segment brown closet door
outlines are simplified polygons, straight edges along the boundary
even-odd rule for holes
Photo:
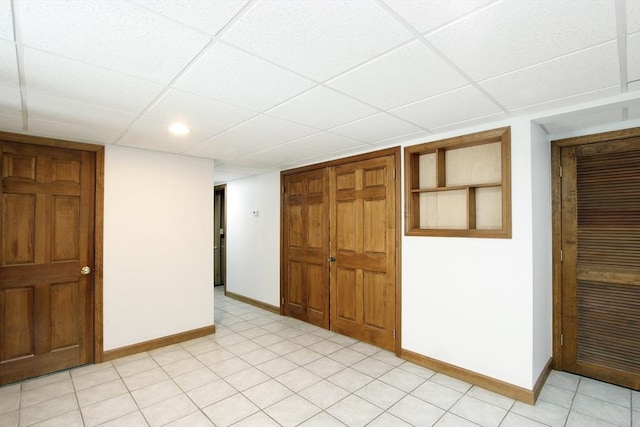
[[[283,284],[283,302],[285,314],[325,328],[329,328],[329,283],[327,258],[328,250],[328,231],[327,168],[284,176],[284,201],[283,205],[284,221],[283,243],[284,247]]]
[[[394,350],[396,271],[395,198],[394,155],[356,162],[330,168],[331,241],[331,256],[335,258],[330,267],[331,283],[331,330],[368,342],[389,350]]]
[[[640,138],[627,139],[564,147],[560,150],[563,171],[562,186],[562,243],[563,255],[562,272],[563,350],[564,368],[569,371],[640,390]]]
[[[93,356],[93,285],[92,274],[82,275],[81,271],[84,266],[92,266],[94,233],[93,229],[95,160],[94,153],[24,144],[6,143],[0,142],[0,175],[2,179],[0,196],[0,383],[7,383],[90,362]]]

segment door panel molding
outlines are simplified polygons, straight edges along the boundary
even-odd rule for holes
[[[285,314],[285,301],[289,290],[286,281],[289,266],[285,257],[285,245],[289,236],[287,236],[287,221],[285,197],[285,185],[288,177],[302,173],[338,167],[342,165],[368,160],[383,158],[387,156],[393,156],[394,184],[395,199],[393,205],[395,234],[390,244],[394,245],[395,251],[394,279],[395,283],[395,319],[395,352],[398,356],[401,351],[401,247],[401,181],[399,176],[401,168],[401,147],[395,147],[302,167],[281,172],[281,263],[280,267],[281,287],[281,303],[280,310],[281,314]],[[380,241],[370,236],[362,236],[366,244],[367,253],[355,255],[356,257],[369,259],[378,256],[376,249],[382,245]],[[381,175],[379,169],[373,168],[363,174],[364,183],[373,193]],[[362,313],[362,316],[370,316],[372,325],[379,321],[372,313]],[[344,176],[345,181],[337,185],[349,187],[348,177]],[[376,209],[373,203],[364,209],[367,210]],[[344,312],[345,316],[350,317],[356,314]],[[347,268],[346,263],[343,267]]]
[[[93,170],[85,170],[85,175],[89,175],[90,183],[87,187],[94,192],[94,202],[90,207],[90,214],[93,218],[93,247],[87,248],[90,255],[89,263],[92,267],[93,295],[92,304],[87,305],[86,317],[92,320],[91,330],[93,342],[89,346],[91,354],[81,354],[81,358],[97,363],[102,363],[104,354],[103,345],[103,247],[104,233],[103,229],[104,219],[104,170],[105,148],[101,145],[84,143],[5,132],[0,132],[0,141],[12,143],[19,143],[39,146],[43,152],[48,153],[48,147],[55,149],[66,149],[78,151],[84,160],[90,160],[93,164]],[[55,168],[57,184],[60,188],[65,188],[65,182],[74,182],[73,176],[76,172],[76,166],[72,163],[63,161],[49,167]],[[19,166],[24,174],[28,174],[30,163],[23,160]],[[56,354],[54,363],[63,363],[64,355]],[[53,296],[61,301],[72,296],[62,294]],[[59,231],[64,232],[65,228],[63,223]],[[63,251],[59,255],[64,257],[68,255]],[[65,206],[59,206],[62,210]]]

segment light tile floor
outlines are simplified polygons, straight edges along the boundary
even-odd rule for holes
[[[90,365],[0,387],[0,427],[33,426],[117,426],[121,427],[152,426],[322,426],[500,426],[504,427],[561,426],[611,426],[640,427],[640,393],[567,373],[552,371],[535,406],[525,404],[399,359],[391,353],[352,339],[224,297],[221,287],[215,289],[215,316],[217,331],[214,335],[97,365]]]

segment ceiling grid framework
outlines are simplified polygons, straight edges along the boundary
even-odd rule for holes
[[[216,181],[226,181],[248,175],[294,167],[471,126],[630,93],[630,102],[612,109],[597,109],[581,116],[569,115],[561,122],[544,124],[547,131],[565,131],[571,127],[640,119],[640,0],[348,0],[216,0],[0,0],[0,130],[101,144],[110,144],[215,159]],[[167,131],[172,122],[186,123],[192,132],[178,138]]]

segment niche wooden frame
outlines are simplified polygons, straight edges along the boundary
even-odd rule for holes
[[[495,129],[407,147],[404,150],[405,172],[405,235],[410,236],[473,237],[486,238],[512,238],[511,205],[511,167],[510,150],[511,146],[510,127]],[[447,184],[447,153],[457,149],[459,154],[465,149],[484,146],[489,149],[489,144],[499,152],[500,158],[493,161],[501,167],[499,171],[488,171],[497,177],[486,183],[484,180]],[[458,223],[455,227],[441,226],[432,227],[424,224],[432,219],[431,217],[425,219],[427,198],[441,195],[445,196],[455,194],[459,199],[463,193],[464,206],[462,213],[459,209],[448,213],[464,220],[463,224]],[[476,194],[486,189],[493,189],[494,193],[500,191],[501,207],[492,207],[500,216],[499,221],[486,227],[476,220],[484,214],[477,211],[480,207],[476,202]],[[429,156],[434,166],[434,184],[421,187],[421,175],[424,182],[424,155]],[[469,165],[458,165],[458,169],[474,168],[482,173],[482,164],[476,163]],[[446,216],[447,212],[438,215]]]

